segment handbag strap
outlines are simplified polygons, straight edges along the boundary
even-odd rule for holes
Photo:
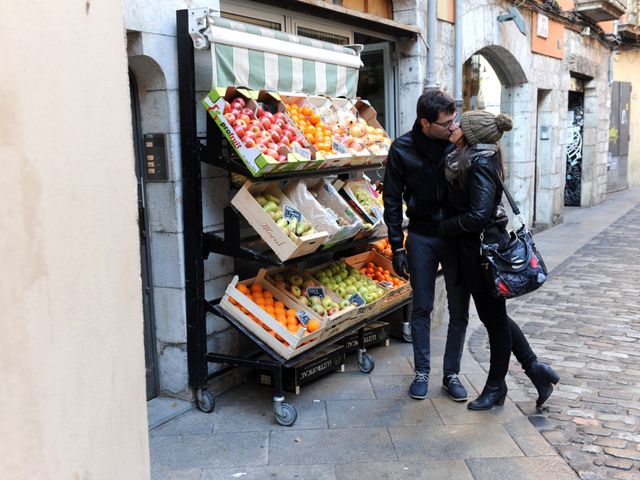
[[[514,214],[516,215],[520,215],[520,211],[515,201],[511,195],[503,181],[503,180],[500,175],[498,177],[500,181],[501,185]]]

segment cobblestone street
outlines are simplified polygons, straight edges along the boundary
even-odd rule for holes
[[[636,206],[595,237],[555,269],[547,284],[531,296],[516,300],[509,305],[513,318],[521,325],[539,359],[552,364],[562,379],[541,415],[536,414],[530,401],[518,403],[524,413],[583,479],[640,479],[640,298],[638,290],[640,275],[640,205]],[[487,341],[484,329],[479,328],[469,342],[475,358],[485,364],[488,358]],[[535,396],[535,390],[518,365],[512,363],[511,375],[530,396]]]

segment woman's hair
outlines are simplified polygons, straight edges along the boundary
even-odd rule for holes
[[[464,185],[466,184],[468,171],[471,161],[471,157],[475,148],[467,143],[466,142],[462,149],[457,154],[457,171],[458,169],[457,179]],[[504,179],[504,174],[503,155],[501,146],[498,143],[495,155],[497,156],[499,165],[499,176]]]

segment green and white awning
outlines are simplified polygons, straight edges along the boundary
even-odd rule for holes
[[[266,89],[284,92],[299,92],[315,95],[355,98],[359,69],[362,65],[358,49],[346,47],[226,19],[214,16],[208,16],[208,28],[203,33],[211,44],[212,66],[212,87],[242,86],[257,90]]]

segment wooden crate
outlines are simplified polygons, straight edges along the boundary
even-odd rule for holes
[[[294,205],[283,193],[276,189],[274,184],[254,184],[248,180],[230,202],[245,218],[281,261],[311,253],[319,248],[329,235],[325,232],[318,232],[300,237],[297,241],[293,240],[277,226],[275,221],[262,209],[259,203],[255,200],[254,196],[265,191],[278,198],[282,207],[287,205],[295,209]]]
[[[389,346],[389,338],[390,326],[388,323],[380,321],[375,321],[366,326],[364,330],[364,347],[382,344]],[[358,347],[358,337],[357,332],[354,333],[340,340],[340,344],[344,346],[346,352],[355,351]]]

